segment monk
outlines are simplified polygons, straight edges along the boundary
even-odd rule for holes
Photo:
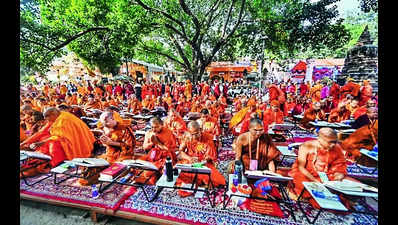
[[[137,98],[135,94],[131,94],[128,103],[127,111],[130,112],[134,114],[139,114],[142,109],[142,105],[140,101]]]
[[[303,118],[300,122],[300,126],[301,126],[306,129],[310,129],[314,127],[310,124],[309,123],[314,121],[317,120],[322,121],[326,120],[326,115],[322,109],[321,110],[321,106],[320,102],[314,102],[312,108],[307,109],[304,113],[304,117]]]
[[[41,112],[34,110],[33,109],[31,105],[26,104],[22,106],[21,111],[21,125],[25,130],[29,130],[33,127],[34,123],[34,117],[37,117],[42,114]]]
[[[179,137],[184,134],[187,130],[186,124],[182,117],[179,114],[174,108],[170,108],[168,116],[165,118],[164,122],[164,126],[173,132],[173,133],[179,142]]]
[[[275,146],[272,141],[272,139],[269,135],[264,133],[263,123],[259,118],[254,118],[250,120],[249,131],[238,136],[234,142],[233,147],[235,154],[235,160],[240,160],[243,164],[244,170],[269,170],[275,173],[276,169],[274,161],[279,158],[280,153]],[[233,173],[234,169],[234,162],[233,162],[230,169],[230,173]],[[254,167],[250,168],[251,160],[256,160],[257,162],[253,161],[252,164]]]
[[[310,89],[310,95],[312,99],[313,102],[319,102],[321,99],[321,91],[323,87],[320,81],[321,80],[317,80],[315,85]]]
[[[213,140],[213,135],[203,132],[202,131],[199,124],[195,121],[191,121],[188,125],[188,132],[189,134],[179,148],[178,163],[183,164],[190,164],[200,162],[205,162],[205,166],[211,169],[210,177],[213,187],[218,187],[226,184],[224,176],[216,169],[215,164],[217,161],[217,152]],[[181,185],[182,183],[191,184],[194,178],[194,174],[190,173],[186,173],[182,172],[179,176],[177,180],[176,185]],[[197,181],[196,185],[200,186],[203,185],[209,185],[209,180],[208,175],[201,174],[197,176]],[[183,191],[179,191],[180,196],[184,197],[192,194]]]
[[[372,99],[369,99],[367,103],[366,104],[366,105],[360,107],[354,112],[353,116],[355,120],[356,120],[363,115],[365,115],[368,109],[368,108],[375,107],[376,107],[376,101]]]
[[[290,172],[289,171],[289,176],[293,177],[291,193],[296,196],[300,195],[303,189],[304,189],[303,182],[322,182],[318,172],[325,172],[329,180],[342,180],[347,174],[347,166],[342,149],[338,143],[336,131],[330,128],[321,128],[319,131],[319,137],[315,140],[308,141],[299,146],[298,157],[294,163]],[[310,192],[305,191],[302,196],[304,198],[311,198]],[[311,199],[310,202],[313,206],[319,208],[315,201]]]
[[[275,124],[279,124],[283,123],[284,119],[284,114],[280,109],[280,104],[277,100],[273,100],[270,104],[271,108],[267,109],[264,113],[264,124],[265,124],[264,128],[267,133],[269,126],[271,126]]]
[[[221,130],[220,126],[218,122],[218,119],[210,115],[208,109],[202,109],[201,112],[201,118],[197,119],[198,124],[199,124],[202,131],[213,135],[213,136],[217,137],[221,134]]]
[[[370,100],[372,97],[373,88],[372,87],[369,80],[364,80],[363,83],[362,87],[360,89],[360,100],[359,105],[362,106],[366,104],[368,100]]]
[[[363,126],[358,129],[342,142],[342,146],[344,150],[348,152],[348,156],[352,155],[357,162],[360,163],[369,165],[370,161],[364,161],[365,157],[360,159],[361,154],[360,151],[362,148],[370,150],[377,144],[378,140],[378,110],[375,106],[368,109],[369,124]]]
[[[100,119],[101,123],[104,124],[104,135],[101,136],[100,140],[102,144],[106,146],[106,153],[100,156],[100,158],[104,158],[106,160],[111,164],[127,159],[133,159],[134,154],[135,142],[135,138],[134,133],[130,125],[123,124],[115,120],[112,112],[107,111],[101,114]]]
[[[90,94],[88,97],[88,101],[84,106],[85,109],[97,109],[102,110],[103,108],[103,107],[100,101],[96,100],[94,96],[95,95]]]
[[[340,102],[337,108],[333,109],[330,113],[328,120],[328,122],[335,123],[335,122],[339,122],[350,119],[351,113],[348,109],[347,111],[346,105],[344,102]]]
[[[176,163],[177,159],[175,151],[177,149],[176,138],[172,132],[172,131],[167,128],[163,125],[163,121],[158,117],[154,117],[150,120],[151,126],[151,130],[147,131],[144,138],[143,149],[145,150],[149,150],[148,154],[141,157],[139,159],[151,162],[158,168],[160,169],[164,167],[167,156],[170,156],[174,165]],[[135,181],[139,183],[144,183],[148,178],[150,179],[147,184],[154,185],[158,177],[153,176],[155,172],[151,171],[144,171]]]
[[[93,134],[84,122],[72,114],[67,112],[61,112],[55,108],[49,108],[43,113],[44,117],[49,123],[33,136],[21,143],[21,146],[29,144],[33,144],[33,148],[38,148],[42,153],[50,155],[52,158],[49,165],[53,167],[57,165],[66,159],[71,160],[74,158],[84,158],[92,156],[93,144],[95,139]],[[33,176],[40,172],[40,169],[27,175]]]
[[[153,98],[152,100],[150,95],[146,95],[143,101],[142,102],[142,108],[145,108],[149,110],[153,110],[154,108],[154,100]]]
[[[353,116],[355,113],[357,109],[358,111],[359,107],[359,100],[356,98],[355,98],[351,100],[350,104],[346,105],[346,108],[350,111],[351,115],[350,117],[354,117]]]
[[[341,93],[340,98],[341,99],[345,98],[347,94],[349,94],[354,97],[359,97],[360,90],[361,86],[355,82],[354,83],[352,78],[348,78],[347,81],[348,81],[342,88],[341,86],[340,93]]]

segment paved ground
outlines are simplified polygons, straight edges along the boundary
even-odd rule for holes
[[[107,217],[111,219],[107,221],[99,217],[99,222],[95,223],[91,222],[89,215],[87,218],[83,218],[83,216],[87,211],[79,209],[67,207],[57,206],[51,205],[44,203],[35,202],[26,200],[20,200],[20,224],[23,225],[95,225],[93,224],[100,225],[104,224],[109,225],[151,225],[151,224],[130,220],[114,217]]]

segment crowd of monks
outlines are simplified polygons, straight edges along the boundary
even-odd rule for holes
[[[39,151],[52,157],[50,162],[24,172],[24,176],[33,176],[39,173],[45,173],[65,160],[84,157],[96,157],[105,159],[111,164],[128,159],[139,159],[151,162],[160,169],[164,169],[166,158],[170,157],[173,163],[202,163],[211,169],[211,181],[214,186],[226,185],[225,178],[216,167],[219,160],[218,151],[222,137],[230,134],[234,135],[233,147],[235,158],[243,163],[244,170],[269,170],[277,173],[276,162],[281,154],[268,131],[275,124],[284,123],[285,119],[298,115],[304,116],[299,122],[300,129],[316,133],[319,138],[304,143],[300,146],[297,159],[288,174],[294,178],[291,187],[291,192],[299,195],[303,188],[302,181],[321,181],[318,172],[325,172],[331,180],[342,180],[347,174],[347,160],[368,164],[359,151],[362,147],[371,150],[377,143],[378,117],[377,104],[378,100],[367,80],[359,84],[350,79],[342,87],[335,82],[328,84],[321,81],[301,83],[286,82],[278,83],[265,82],[264,96],[228,95],[228,88],[233,88],[232,84],[203,82],[194,85],[188,80],[183,83],[162,84],[158,82],[148,82],[144,84],[134,84],[115,82],[106,83],[96,82],[62,83],[54,85],[47,83],[41,86],[28,85],[21,94],[20,103],[20,150]],[[131,120],[123,119],[119,113],[122,108],[132,114],[139,114],[145,111],[150,111],[160,106],[167,111],[167,117],[163,118],[154,117],[150,121],[151,130],[146,131],[142,148],[147,152],[143,155],[135,155],[137,144]],[[330,128],[317,129],[309,123],[315,121],[342,122],[354,119],[353,127],[356,131],[343,140],[336,131]],[[96,128],[102,132],[97,136],[82,119],[92,109],[102,110]],[[94,184],[98,179],[98,172],[94,169],[87,169],[85,176],[79,180],[81,185]],[[145,171],[137,178],[137,182],[145,182],[149,179],[148,184],[155,184],[157,178],[152,171]],[[182,173],[177,180],[176,185],[189,184],[193,179],[192,174]],[[107,149],[100,155],[94,155],[94,143],[99,143]],[[209,185],[209,177],[199,175],[197,181],[197,185]],[[197,119],[187,122],[182,118],[193,113],[201,116]],[[228,167],[231,174],[235,168],[235,160]],[[180,196],[186,196],[192,193],[180,191]],[[226,121],[229,114],[231,119]]]

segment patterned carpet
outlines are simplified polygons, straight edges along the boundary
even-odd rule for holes
[[[83,187],[76,183],[77,179],[71,179],[57,186],[53,183],[53,179],[49,178],[31,187],[27,186],[22,180],[20,184],[21,193],[69,202],[101,207],[108,209],[125,211],[189,224],[202,224],[221,225],[234,224],[247,225],[251,224],[256,225],[265,225],[272,224],[281,225],[308,224],[304,216],[298,209],[297,205],[294,205],[297,222],[294,221],[292,216],[284,209],[285,218],[281,218],[258,214],[247,210],[243,210],[238,207],[234,201],[231,201],[225,210],[222,209],[222,200],[223,190],[218,191],[216,199],[216,207],[212,209],[209,203],[207,197],[197,198],[193,196],[182,198],[177,194],[177,191],[168,189],[163,190],[158,199],[151,203],[147,202],[142,190],[119,185],[112,186],[96,199],[91,198],[91,187]],[[371,216],[359,214],[338,215],[330,212],[322,212],[315,224],[342,225],[340,224],[355,225],[372,225],[377,224],[377,220]],[[216,167],[227,178],[227,169],[228,165],[234,158],[234,153],[231,148],[232,139],[225,139],[223,145],[219,151],[219,157],[220,161]],[[305,211],[314,216],[316,212],[309,204],[304,204]],[[156,190],[154,186],[146,186],[146,190],[152,196]],[[361,173],[361,171],[356,171],[355,167],[349,166],[349,172],[354,173]],[[30,178],[30,183],[41,177]],[[287,163],[293,163],[292,159]]]

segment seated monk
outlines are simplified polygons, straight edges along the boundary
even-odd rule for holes
[[[84,158],[92,156],[93,144],[95,139],[93,134],[84,122],[72,114],[67,112],[61,112],[55,108],[48,108],[44,113],[44,117],[49,123],[45,126],[37,133],[21,143],[21,147],[27,146],[29,144],[33,144],[32,148],[37,148],[37,150],[52,157],[52,159],[48,165],[44,164],[35,170],[27,171],[26,176],[34,176],[46,169],[45,171],[48,171],[48,166],[53,167],[65,160],[71,160],[74,158]]]
[[[180,136],[184,134],[187,130],[186,124],[182,117],[179,114],[174,108],[170,108],[168,116],[165,118],[164,122],[164,126],[173,132],[173,133],[179,142],[179,140]]]
[[[27,139],[27,135],[25,134],[25,130],[23,129],[21,125],[20,126],[20,143]]]
[[[264,128],[267,133],[268,131],[269,126],[271,126],[275,124],[279,124],[283,123],[284,119],[284,114],[281,110],[279,101],[275,100],[272,100],[270,104],[271,108],[267,109],[264,113],[264,124],[265,124]]]
[[[342,147],[348,154],[348,156],[352,155],[357,162],[357,163],[362,164],[368,166],[374,166],[375,164],[371,160],[367,160],[366,156],[361,157],[360,149],[366,149],[371,150],[376,144],[378,140],[378,113],[377,115],[378,110],[375,106],[369,109],[369,115],[370,124],[365,125],[358,129],[342,142]]]
[[[355,98],[351,100],[350,104],[347,104],[346,106],[347,110],[349,110],[351,114],[350,118],[351,116],[352,118],[355,113],[356,111],[357,110],[359,109],[359,100]]]
[[[376,107],[376,101],[372,99],[369,99],[366,103],[366,105],[360,107],[354,112],[353,116],[355,120],[359,118],[360,116],[365,115],[366,115],[368,108],[372,107]],[[355,127],[354,129],[356,129]]]
[[[154,109],[154,100],[150,99],[151,96],[150,95],[146,95],[144,100],[142,102],[142,108],[144,108],[150,110],[150,111]]]
[[[312,107],[308,109],[304,112],[304,116],[302,120],[300,122],[300,126],[301,126],[306,129],[310,129],[314,127],[308,123],[315,121],[316,120],[322,121],[326,120],[326,115],[322,109],[321,110],[321,106],[320,102],[314,102]]]
[[[372,123],[370,122],[376,119],[377,119],[378,115],[378,111],[376,107],[369,107],[364,115],[362,115],[355,120],[354,123],[351,124],[351,128],[354,129],[359,129],[359,128]]]
[[[84,107],[86,110],[89,109],[97,109],[102,110],[103,108],[101,102],[95,99],[94,95],[91,94],[88,96],[88,100],[84,106]]]
[[[216,137],[218,137],[221,133],[221,129],[217,119],[212,116],[209,115],[209,113],[208,109],[202,109],[201,112],[201,118],[197,119],[197,121],[200,126],[202,131],[211,134]]]
[[[343,152],[338,143],[336,131],[330,128],[321,128],[318,133],[319,135],[318,139],[305,142],[299,148],[298,157],[294,163],[290,172],[289,171],[289,176],[293,177],[290,193],[294,196],[299,196],[304,188],[303,182],[322,182],[318,172],[325,172],[329,180],[342,180],[347,174],[347,167]],[[307,199],[312,197],[306,190],[302,196],[302,197]],[[310,199],[310,203],[315,207],[319,209],[318,204],[312,199]]]
[[[170,156],[174,165],[177,160],[175,151],[177,147],[176,142],[176,138],[172,132],[172,131],[167,128],[163,125],[163,121],[157,117],[155,117],[150,120],[151,126],[151,130],[147,131],[144,138],[143,149],[145,150],[149,150],[148,154],[141,157],[139,159],[151,162],[158,168],[161,169],[165,164],[167,156]],[[153,185],[157,182],[157,177],[153,176],[155,172],[151,171],[144,171],[135,181],[139,183],[144,183],[148,179],[150,179],[147,184]]]
[[[135,138],[134,133],[131,126],[121,123],[115,120],[113,116],[113,112],[107,112],[101,113],[100,120],[103,125],[104,123],[104,134],[100,138],[101,143],[106,146],[106,153],[98,157],[105,159],[111,164],[122,161],[126,159],[133,159],[134,154],[135,142]]]
[[[227,184],[226,183],[224,176],[216,169],[215,164],[217,161],[217,152],[213,140],[213,135],[203,132],[202,131],[197,121],[191,121],[188,125],[188,134],[179,148],[178,163],[183,164],[189,164],[201,162],[206,162],[205,166],[211,169],[210,180],[211,178],[212,187],[216,187]],[[188,173],[182,172],[177,179],[176,184],[178,186],[182,185],[182,183],[188,184],[192,183],[195,175],[192,173]],[[197,177],[196,185],[200,186],[203,185],[210,185],[209,176],[204,174],[198,174]],[[193,194],[180,190],[179,195],[184,197]]]
[[[142,108],[142,104],[141,103],[136,97],[133,93],[131,96],[130,94],[130,98],[128,102],[128,106],[127,111],[132,113],[135,114],[139,114]]]
[[[276,169],[274,160],[279,158],[280,153],[275,146],[272,141],[272,139],[269,135],[264,133],[263,123],[259,118],[255,118],[250,120],[249,131],[245,133],[238,136],[234,142],[233,147],[234,152],[235,150],[235,160],[240,160],[243,164],[244,170],[269,170],[275,173]],[[234,173],[234,162],[231,163],[230,173]],[[251,162],[254,167],[250,168]]]
[[[346,107],[346,105],[344,102],[340,102],[338,105],[338,107],[332,110],[330,113],[328,120],[328,122],[335,123],[335,122],[339,122],[350,119],[351,113]]]
[[[21,124],[27,131],[31,130],[31,129],[34,124],[34,118],[37,117],[42,116],[42,113],[33,109],[32,106],[28,105],[23,105],[21,109]],[[22,115],[23,113],[23,117]]]

